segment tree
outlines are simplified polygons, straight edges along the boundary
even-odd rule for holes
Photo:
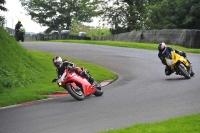
[[[0,0],[0,10],[3,11],[7,11],[7,7],[6,9],[3,5],[6,3],[5,0]],[[3,15],[2,17],[0,14],[0,27],[2,24],[2,27],[5,23],[5,19]]]
[[[148,14],[147,18],[148,18],[145,22],[146,25],[148,25],[148,28],[151,29],[161,29],[165,28],[167,29],[171,28],[171,29],[176,27],[175,22],[176,24],[176,18],[172,15],[176,13],[175,8],[176,2],[173,0],[174,1],[162,0],[162,2],[158,2],[151,4],[150,3],[149,9],[148,7],[150,13]]]
[[[32,20],[42,25],[43,26],[47,26],[50,28],[47,30],[58,29],[68,29],[72,26],[72,22],[75,20],[79,22],[92,22],[91,18],[97,15],[99,13],[95,10],[97,9],[98,0],[28,0],[30,1],[25,0],[21,0],[22,4],[27,12],[27,14],[31,16]]]
[[[178,28],[189,29],[200,29],[200,1],[198,0],[189,0],[191,1],[185,0],[177,0],[177,14],[176,14],[178,19],[177,19],[178,21],[177,26]]]
[[[125,32],[129,32],[133,30],[139,30],[143,28],[143,19],[142,14],[144,14],[146,9],[145,6],[145,2],[146,4],[147,0],[112,0],[114,1],[107,0],[102,6],[102,11],[103,9],[104,13],[102,16],[103,20],[108,22],[109,25],[111,25],[111,30],[112,34],[115,34]]]
[[[176,28],[185,29],[199,29],[200,27],[200,10],[199,12],[200,6],[200,1],[198,0],[163,0],[160,2],[158,2],[150,5],[149,8],[149,13],[146,21],[145,22],[147,26],[148,24],[149,29],[172,29]]]

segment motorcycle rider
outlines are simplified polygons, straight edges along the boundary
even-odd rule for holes
[[[165,43],[163,42],[161,43],[159,43],[158,48],[158,52],[159,50],[158,56],[161,61],[164,65],[166,65],[165,69],[165,73],[167,76],[171,75],[174,71],[168,66],[166,62],[165,57],[170,57],[171,55],[171,51],[175,50],[176,53],[186,58],[191,65],[191,63],[186,57],[186,53],[182,51],[176,50],[171,47],[167,47]]]
[[[19,31],[20,27],[22,26],[24,25],[22,25],[20,20],[18,20],[18,22],[15,26],[15,35],[17,38]]]
[[[82,71],[81,68],[77,67],[76,64],[71,62],[67,60],[61,60],[63,59],[59,56],[55,56],[53,59],[53,63],[57,69],[56,69],[58,77],[59,80],[59,78],[61,78],[65,71],[65,69],[69,69],[71,71],[75,71],[76,73],[77,74],[86,78],[91,85],[92,85],[94,81],[93,77],[86,72],[87,71]],[[52,82],[55,82],[57,79],[54,79],[53,78]]]

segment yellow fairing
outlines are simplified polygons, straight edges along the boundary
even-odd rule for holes
[[[189,66],[189,64],[187,60],[187,59],[182,56],[181,56],[174,51],[171,52],[172,59],[166,58],[165,59],[168,65],[169,66],[173,69],[174,69],[174,65],[178,62],[180,61],[181,62],[184,64],[186,65],[184,66]]]

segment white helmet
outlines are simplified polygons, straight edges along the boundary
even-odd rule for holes
[[[159,44],[158,47],[159,52],[163,54],[166,50],[166,44],[163,42]]]
[[[53,59],[53,63],[56,67],[60,68],[62,66],[63,62],[61,57],[59,56],[55,56]]]

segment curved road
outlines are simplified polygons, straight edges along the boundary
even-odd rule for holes
[[[43,51],[80,60],[86,62],[88,62],[102,66],[114,72],[119,76],[117,80],[109,85],[104,87],[104,95],[101,97],[89,97],[82,101],[76,101],[70,96],[51,100],[47,100],[24,106],[0,110],[0,133],[94,133],[107,130],[121,128],[138,123],[154,122],[185,115],[200,113],[200,78],[199,74],[200,60],[200,55],[194,54],[187,54],[189,58],[193,63],[194,70],[196,75],[188,81],[183,77],[173,74],[167,78],[164,73],[164,65],[162,65],[157,56],[157,51],[142,50],[136,49],[114,47],[82,44],[39,42],[25,42],[21,44],[28,49]]]

